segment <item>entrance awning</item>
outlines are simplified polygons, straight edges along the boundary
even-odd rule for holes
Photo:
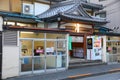
[[[4,30],[11,30],[24,31],[30,31],[37,32],[41,32],[50,33],[48,32],[52,33],[56,33],[54,32],[59,33],[69,33],[69,31],[65,30],[55,29],[41,28],[30,27],[24,26],[3,26]]]
[[[50,33],[60,33],[65,34],[63,33],[67,34],[67,33],[71,35],[79,36],[82,35],[82,36],[86,34],[92,34],[92,30],[89,31],[91,32],[85,33],[83,32],[79,33],[73,32],[70,30],[63,30],[65,29],[61,30],[63,29],[58,29],[57,27],[57,29],[43,28],[27,27],[25,26],[3,26],[4,30],[12,30],[16,31],[14,30],[19,31],[30,31],[37,32]]]

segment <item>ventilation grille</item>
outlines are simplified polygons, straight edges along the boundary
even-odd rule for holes
[[[4,33],[4,45],[15,45],[16,47],[17,43],[17,31],[7,31],[5,32]]]

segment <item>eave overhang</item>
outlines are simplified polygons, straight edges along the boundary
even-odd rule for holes
[[[40,19],[46,22],[54,22],[59,21],[59,19],[62,21],[75,22],[77,22],[89,24],[102,24],[100,25],[105,24],[109,22],[104,19],[97,19],[91,18],[87,18],[80,16],[68,14],[60,14],[58,15],[57,15],[46,18]]]
[[[113,30],[104,26],[94,26],[94,29],[102,30],[107,31],[113,31]]]

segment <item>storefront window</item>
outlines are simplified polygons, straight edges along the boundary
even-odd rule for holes
[[[45,58],[43,57],[34,57],[34,70],[44,70],[45,68]]]
[[[30,57],[31,58],[26,57],[24,58],[22,58],[21,61],[21,71],[23,72],[28,71],[32,71],[32,58]]]
[[[65,55],[66,53],[66,49],[67,45],[66,47],[66,41],[64,40],[57,40],[57,55]]]
[[[108,36],[107,39],[107,46],[106,44],[107,48],[106,47],[108,53],[109,52],[111,54],[115,54],[120,53],[118,51],[120,44],[119,46],[120,42],[120,40],[119,42],[120,38],[118,37],[114,37]]]
[[[44,46],[44,41],[34,41],[34,56],[44,56],[45,54],[45,52],[44,49],[45,51]]]
[[[20,32],[20,38],[42,38],[43,40],[44,36],[44,33],[40,33],[30,32]]]
[[[32,56],[32,41],[30,40],[21,40],[21,55],[24,56]]]
[[[115,37],[109,36],[107,38],[107,43],[106,47],[107,51],[106,49],[107,53],[109,53],[108,57],[109,56],[108,58],[109,62],[115,62],[120,61],[120,38],[119,37]]]
[[[20,57],[21,67],[21,72],[26,72],[28,71],[32,73],[32,72],[37,71],[37,72],[40,71],[44,72],[48,70],[49,71],[50,69],[54,70],[52,69],[56,70],[60,68],[64,68],[66,67],[67,59],[66,61],[67,56],[66,58],[67,52],[66,54],[67,50],[67,42],[66,35],[64,34],[58,34],[42,33],[26,32],[21,32],[20,35],[21,50],[21,54],[22,56]],[[45,35],[46,37],[46,38],[44,37]]]
[[[66,37],[66,35],[64,34],[55,34],[47,33],[46,36],[47,39],[65,39]]]
[[[56,64],[57,62],[56,66],[58,69],[61,68],[66,67],[66,56],[58,55],[57,56],[57,60]]]
[[[56,41],[46,41],[46,55],[56,55]]]

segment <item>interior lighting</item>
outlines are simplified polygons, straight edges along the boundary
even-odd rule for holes
[[[75,32],[79,33],[80,31],[80,24],[77,23],[75,26]]]

